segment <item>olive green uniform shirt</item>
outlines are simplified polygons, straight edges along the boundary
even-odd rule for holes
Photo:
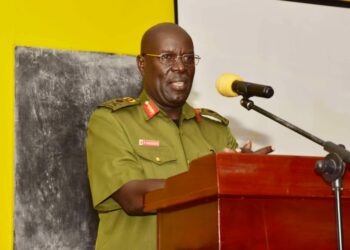
[[[228,121],[214,112],[206,110],[196,110],[187,104],[184,105],[178,127],[163,111],[157,108],[149,99],[144,91],[138,99],[126,98],[112,100],[103,104],[91,116],[88,127],[87,146],[88,172],[94,207],[98,212],[100,218],[96,246],[96,250],[156,250],[156,215],[138,216],[130,216],[125,213],[117,202],[110,197],[120,187],[131,180],[138,180],[150,178],[157,178],[164,179],[188,170],[189,162],[194,159],[215,152],[221,151],[226,147],[232,149],[236,147],[236,142],[227,126]],[[150,101],[153,106],[148,105]]]

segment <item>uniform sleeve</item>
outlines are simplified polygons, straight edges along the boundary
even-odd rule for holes
[[[110,111],[102,108],[95,111],[92,115],[89,122],[86,143],[88,169],[88,173],[94,208],[100,211],[107,211],[119,209],[120,205],[113,199],[110,196],[129,180],[144,179],[143,169],[137,164],[137,160],[135,154],[120,122],[116,119],[114,114]]]
[[[230,128],[227,125],[226,127],[227,139],[227,143],[226,148],[232,149],[236,149],[238,146],[236,139],[234,137],[231,132]]]
[[[232,134],[230,128],[226,125],[220,122],[209,119],[210,118],[203,117],[203,118],[200,124],[200,127],[203,135],[209,143],[211,145],[214,147],[216,152],[219,152],[224,151],[225,148],[233,149],[237,148],[238,144],[237,144],[236,140]]]

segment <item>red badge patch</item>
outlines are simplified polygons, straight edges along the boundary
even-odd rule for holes
[[[143,106],[144,109],[148,117],[151,118],[155,116],[159,111],[159,110],[155,104],[151,101],[145,101],[145,102]]]
[[[200,114],[201,110],[202,109],[197,108],[198,109],[194,109],[194,110],[196,114],[198,124],[199,122],[200,124],[201,118]]]

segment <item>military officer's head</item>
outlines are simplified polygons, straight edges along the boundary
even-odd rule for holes
[[[173,113],[178,113],[185,102],[191,90],[193,78],[195,73],[195,64],[199,61],[199,57],[195,56],[192,39],[186,31],[177,25],[169,23],[162,23],[148,29],[144,35],[141,42],[141,52],[137,59],[137,63],[140,71],[143,77],[144,88],[149,96],[159,107],[170,115]]]

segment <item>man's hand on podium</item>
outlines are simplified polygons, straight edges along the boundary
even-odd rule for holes
[[[273,146],[267,146],[259,149],[255,151],[252,150],[252,142],[253,141],[249,140],[248,141],[244,146],[239,148],[239,147],[234,150],[227,148],[224,149],[224,152],[240,153],[244,153],[261,154],[268,154],[274,151],[275,150]]]

